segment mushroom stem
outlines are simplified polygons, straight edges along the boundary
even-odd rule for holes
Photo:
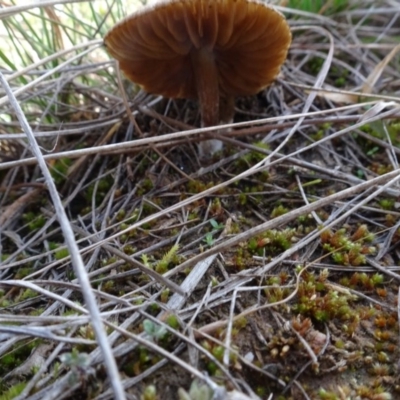
[[[197,91],[203,127],[215,126],[219,124],[219,104],[220,100],[218,76],[217,69],[213,53],[209,50],[205,48],[200,48],[200,49],[192,51],[191,58],[194,72]]]
[[[231,123],[233,122],[234,112],[234,97],[231,95],[220,96],[219,109],[219,119],[221,124],[226,124]]]

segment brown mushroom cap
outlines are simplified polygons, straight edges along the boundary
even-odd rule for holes
[[[216,68],[219,93],[223,96],[250,95],[255,94],[270,84],[278,74],[281,66],[285,60],[291,40],[290,29],[284,17],[273,8],[259,1],[253,0],[170,0],[160,2],[154,6],[148,6],[122,20],[106,34],[104,41],[110,54],[119,61],[120,68],[130,80],[142,86],[145,91],[173,98],[198,98],[198,84],[193,67],[193,52],[206,51],[213,60]]]

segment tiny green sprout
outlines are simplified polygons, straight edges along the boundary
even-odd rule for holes
[[[381,149],[377,146],[372,147],[368,152],[367,150],[367,155],[370,156],[372,156],[378,152],[379,152],[379,149]]]
[[[213,233],[209,232],[208,232],[203,240],[207,246],[212,247],[212,246],[214,243]]]
[[[90,365],[90,358],[88,354],[83,352],[79,352],[75,349],[73,349],[72,352],[62,354],[60,357],[60,361],[65,365],[71,369],[72,374],[70,378],[70,383],[74,385],[77,381],[82,380],[82,377],[86,375],[91,375],[95,373],[94,369]]]
[[[214,287],[218,286],[219,283],[217,277],[213,276],[211,276],[211,286]]]
[[[207,246],[211,247],[214,243],[214,234],[219,231],[223,229],[224,229],[225,226],[222,224],[218,224],[218,222],[214,219],[210,219],[210,221],[209,221],[212,227],[212,231],[207,233],[203,241],[205,242]]]
[[[60,356],[60,361],[67,366],[71,368],[77,367],[78,368],[85,368],[89,367],[90,363],[90,358],[87,353],[81,353],[79,352],[75,349],[73,349],[72,352],[64,353]]]
[[[163,326],[155,323],[149,319],[145,319],[143,322],[143,328],[145,332],[149,335],[150,339],[156,341],[156,342],[165,337],[167,333],[167,329]]]
[[[178,250],[179,250],[179,245],[175,243],[167,253],[165,253],[161,260],[158,261],[155,266],[155,271],[161,274],[167,272],[169,264],[173,262],[174,262],[176,258]]]
[[[365,172],[361,169],[357,169],[355,173],[356,176],[361,179],[365,179]]]
[[[147,254],[142,254],[141,257],[142,263],[147,267],[151,269],[151,265],[149,261],[149,258]]]
[[[224,224],[220,224],[214,219],[210,219],[210,221],[209,221],[214,231],[218,231],[223,229],[225,228]]]
[[[148,385],[141,396],[141,400],[156,400],[157,398],[157,391],[155,385]]]
[[[179,400],[211,400],[213,397],[213,390],[207,385],[196,380],[195,379],[192,383],[190,388],[189,393],[185,390],[183,388],[179,388],[178,391],[178,396]]]

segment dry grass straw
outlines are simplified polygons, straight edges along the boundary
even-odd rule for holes
[[[206,134],[217,135],[217,127],[198,129],[195,103],[187,101],[168,101],[143,93],[125,83],[132,113],[144,138],[128,117],[118,89],[114,66],[101,46],[103,33],[126,12],[119,2],[98,7],[85,1],[78,5],[90,15],[80,21],[71,1],[45,1],[21,7],[2,7],[0,16],[13,45],[32,46],[36,54],[17,66],[3,50],[0,54],[8,66],[1,69],[0,110],[0,285],[2,289],[0,319],[0,368],[8,379],[0,387],[2,391],[29,376],[17,399],[67,398],[92,391],[91,398],[106,399],[139,396],[152,381],[160,390],[168,381],[167,396],[175,396],[178,386],[189,387],[193,377],[203,380],[217,393],[240,392],[252,399],[290,392],[299,398],[315,398],[319,386],[331,387],[325,379],[315,385],[311,372],[318,365],[323,369],[336,355],[333,345],[340,320],[319,323],[309,315],[299,316],[293,311],[302,283],[310,274],[329,269],[330,290],[361,299],[364,305],[396,312],[396,305],[363,288],[344,288],[338,281],[354,272],[381,273],[394,294],[399,277],[399,185],[398,160],[400,140],[399,120],[399,12],[394,1],[350,2],[332,16],[280,7],[290,18],[294,38],[289,58],[277,83],[260,95],[236,101],[236,123],[223,126],[226,151],[207,165],[199,163],[195,144]],[[377,252],[369,254],[362,265],[340,265],[321,244],[321,234],[345,228],[352,233],[362,224],[374,233]],[[301,363],[294,374],[285,358],[277,360],[291,381],[287,383],[277,369],[268,370],[270,343],[281,340],[281,330],[302,344]],[[286,228],[297,229],[289,248],[273,249],[266,244],[262,255],[248,251],[250,243],[258,243],[266,232],[283,232]],[[310,317],[325,343],[316,352],[314,342],[296,328],[296,319]],[[25,354],[14,370],[1,365],[3,358],[37,338],[31,356]],[[287,284],[278,286],[287,293],[283,298],[269,303],[270,279],[288,275]],[[42,44],[39,35],[23,35],[17,23],[48,29]],[[83,356],[75,364],[59,363],[60,355],[71,353],[73,349]],[[142,327],[147,323],[155,329],[165,329],[164,337],[157,339]],[[345,357],[333,368],[335,373],[353,361]],[[263,394],[253,375],[268,380]],[[177,316],[178,330],[167,324],[171,315]],[[204,371],[209,364],[219,371],[217,377]],[[173,381],[169,364],[183,376]],[[358,390],[343,383],[342,392]],[[245,317],[247,328],[236,328]],[[103,364],[111,380],[104,381]],[[214,352],[219,345],[223,349],[222,357]],[[278,206],[284,207],[282,214],[273,214]],[[147,354],[147,360],[141,365],[140,354]],[[399,353],[390,354],[393,363]],[[166,271],[159,266],[166,261]]]

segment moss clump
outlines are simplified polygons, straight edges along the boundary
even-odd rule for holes
[[[344,286],[354,289],[359,288],[369,291],[375,290],[378,295],[385,298],[387,294],[386,289],[378,287],[384,284],[384,275],[377,273],[371,275],[371,274],[356,272],[349,277],[344,277],[340,279],[339,283]]]
[[[275,218],[285,214],[290,211],[289,210],[289,209],[283,206],[284,205],[279,205],[272,210],[271,215],[270,213],[271,218]]]
[[[356,316],[353,309],[349,303],[353,299],[350,294],[346,294],[333,290],[327,281],[328,274],[327,270],[322,270],[319,275],[306,271],[302,274],[302,278],[299,284],[297,298],[297,303],[292,306],[293,312],[310,317],[315,320],[321,322],[328,322],[335,318],[345,321],[353,321]]]
[[[34,271],[32,268],[28,267],[22,267],[18,269],[14,277],[14,279],[22,279],[29,275]]]
[[[90,185],[86,191],[85,196],[86,200],[88,204],[91,204],[93,196],[95,195],[95,206],[99,205],[103,201],[113,184],[113,180],[111,176],[107,176]]]
[[[31,211],[26,213],[25,213],[21,216],[25,224],[27,224],[29,230],[33,232],[38,230],[44,226],[46,221],[45,217],[42,215]]]
[[[367,225],[360,225],[351,236],[345,227],[334,232],[330,229],[322,231],[320,236],[324,251],[330,254],[330,256],[334,262],[340,265],[345,265],[358,266],[366,263],[366,256],[375,253],[376,248],[370,244],[374,240],[374,235],[368,231]]]
[[[394,210],[395,204],[395,200],[391,198],[386,198],[379,200],[379,207],[383,209],[384,210],[389,210],[387,211]]]
[[[269,230],[265,232],[261,235],[251,239],[248,242],[247,249],[250,253],[254,254],[272,256],[276,255],[290,248],[295,235],[297,230],[288,228],[283,230]]]

